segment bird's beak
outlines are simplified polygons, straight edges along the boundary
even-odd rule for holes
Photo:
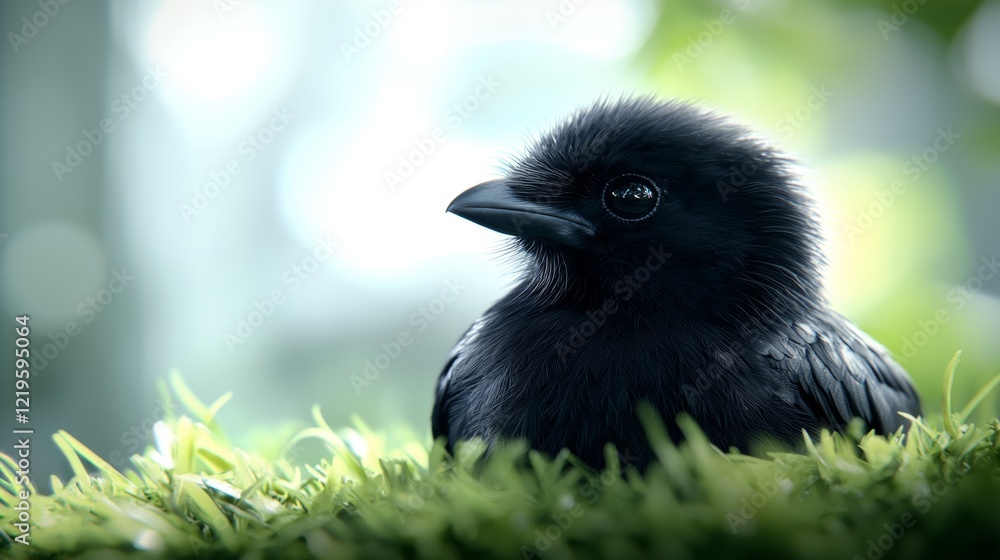
[[[448,207],[447,211],[483,226],[505,234],[528,238],[540,237],[578,248],[595,233],[594,226],[585,219],[574,212],[524,200],[516,197],[507,183],[503,179],[482,183],[467,190],[454,199]]]

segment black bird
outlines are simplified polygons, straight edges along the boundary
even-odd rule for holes
[[[920,415],[920,402],[908,375],[879,344],[827,307],[821,292],[818,222],[806,193],[796,182],[788,160],[744,128],[716,114],[688,105],[642,97],[600,102],[571,116],[509,165],[504,178],[479,184],[456,197],[447,211],[512,237],[526,267],[519,284],[478,319],[454,348],[439,379],[432,414],[432,435],[454,441],[479,437],[489,443],[523,437],[531,447],[553,456],[564,447],[593,467],[603,465],[603,444],[612,442],[642,469],[654,458],[637,413],[637,403],[645,400],[659,412],[675,442],[683,437],[674,420],[680,412],[690,414],[716,446],[750,452],[763,440],[800,446],[803,428],[814,434],[822,427],[840,430],[855,416],[885,435],[908,423],[896,411]]]

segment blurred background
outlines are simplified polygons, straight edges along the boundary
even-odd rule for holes
[[[444,213],[447,202],[467,187],[498,175],[501,162],[562,117],[604,95],[647,93],[695,101],[738,116],[797,158],[823,209],[829,246],[828,293],[833,306],[886,345],[912,373],[929,411],[938,413],[942,372],[954,351],[964,349],[955,398],[961,403],[1000,369],[1000,157],[1000,2],[759,0],[654,2],[644,0],[273,2],[258,0],[190,0],[94,3],[45,1],[1,3],[0,121],[0,321],[7,323],[0,353],[13,363],[15,315],[28,314],[32,331],[31,426],[35,429],[34,478],[69,473],[48,435],[64,428],[120,468],[151,441],[151,426],[167,412],[156,385],[175,369],[204,401],[234,392],[219,419],[240,445],[277,451],[317,403],[332,426],[348,425],[353,414],[395,438],[429,440],[429,416],[436,377],[457,337],[516,279],[516,265],[496,254],[503,236]],[[4,374],[2,426],[13,428],[13,375]],[[981,415],[997,414],[993,398]]]

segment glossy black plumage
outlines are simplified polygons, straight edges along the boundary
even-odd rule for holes
[[[505,178],[472,188],[452,202],[451,212],[512,236],[526,267],[522,281],[478,320],[454,348],[438,382],[432,418],[433,436],[446,436],[450,446],[458,439],[526,438],[532,447],[553,455],[565,447],[591,465],[603,464],[603,443],[610,441],[642,468],[653,459],[635,409],[638,401],[649,401],[663,416],[674,439],[683,437],[672,420],[681,412],[692,415],[715,445],[747,451],[765,437],[798,446],[802,429],[843,428],[852,417],[860,417],[879,433],[890,433],[906,422],[896,411],[920,415],[920,402],[908,377],[881,346],[826,306],[820,287],[817,221],[807,198],[788,170],[788,162],[748,131],[716,115],[679,103],[642,98],[599,103],[570,117],[509,165]]]

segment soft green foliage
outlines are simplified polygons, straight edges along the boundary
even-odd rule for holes
[[[958,356],[946,372],[942,422],[916,419],[908,437],[825,433],[806,444],[803,453],[771,452],[765,458],[723,453],[710,445],[691,421],[681,418],[688,442],[676,447],[668,441],[662,426],[647,410],[644,418],[660,462],[643,475],[620,463],[616,451],[608,447],[609,468],[602,472],[587,471],[566,454],[551,460],[512,445],[482,461],[482,447],[469,442],[448,462],[439,443],[429,450],[415,443],[391,453],[380,446],[382,438],[357,421],[357,429],[332,430],[314,409],[315,426],[300,433],[296,439],[319,438],[333,450],[330,458],[303,470],[287,459],[271,462],[231,445],[213,418],[229,395],[206,407],[174,376],[173,390],[194,417],[171,417],[156,427],[157,448],[131,458],[135,469],[121,474],[65,431],[53,436],[76,474],[67,484],[53,478],[51,495],[32,494],[31,546],[6,543],[5,555],[18,558],[66,553],[87,558],[139,557],[352,558],[547,558],[724,557],[882,558],[995,556],[1000,547],[995,531],[1000,525],[1000,421],[979,427],[965,422],[999,376],[962,411],[953,411],[949,390]],[[0,455],[0,509],[8,535],[15,501],[14,460]]]

